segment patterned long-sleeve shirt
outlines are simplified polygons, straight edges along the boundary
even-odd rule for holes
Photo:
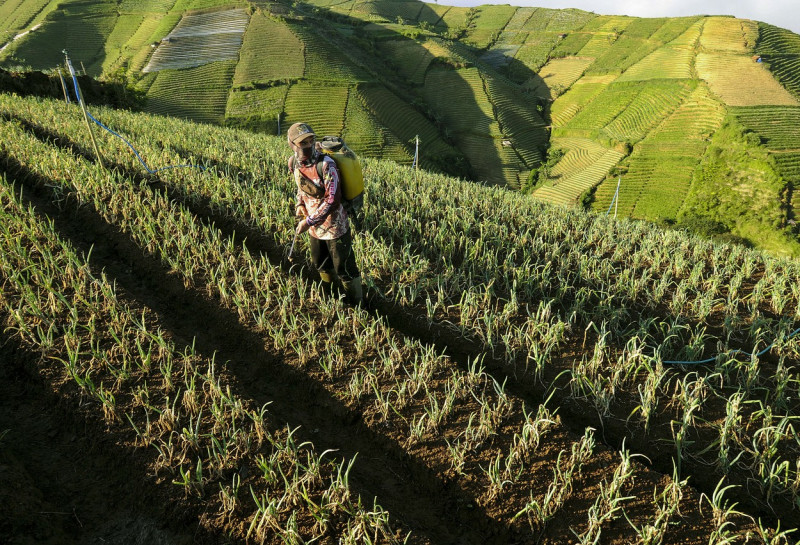
[[[347,233],[348,229],[347,214],[341,203],[342,199],[342,192],[339,172],[333,159],[327,156],[323,156],[322,163],[322,178],[320,178],[315,161],[305,167],[296,157],[290,161],[290,169],[293,162],[298,165],[294,170],[294,176],[297,187],[297,206],[303,205],[308,215],[306,220],[310,228],[311,236],[323,240],[337,239]],[[312,195],[302,189],[301,176],[311,182],[316,189],[317,196]]]

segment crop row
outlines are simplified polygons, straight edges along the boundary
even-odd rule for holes
[[[784,54],[795,55],[800,54],[800,39],[797,34],[787,29],[768,24],[761,22],[759,25],[759,37],[756,49],[756,53],[764,55],[769,55]]]
[[[289,24],[290,29],[304,45],[302,53],[304,66],[303,73],[306,78],[320,80],[344,81],[349,83],[366,80],[366,76],[363,69],[351,62],[348,56],[340,49],[338,45],[326,39],[324,33],[315,31],[307,26],[298,24]]]
[[[678,47],[665,46],[656,50],[629,68],[618,78],[618,82],[631,81],[637,81],[659,79],[691,79],[694,53],[691,47],[682,46]]]
[[[426,78],[426,97],[436,111],[440,112],[444,120],[450,129],[457,132],[470,132],[487,135],[496,134],[497,130],[493,132],[491,128],[495,122],[491,104],[483,89],[483,82],[479,71],[476,67],[456,70],[442,69],[430,70]],[[449,89],[447,95],[439,94],[438,89]]]
[[[617,141],[624,142],[635,142],[644,139],[653,128],[655,124],[666,118],[681,105],[691,92],[689,87],[679,82],[656,84],[649,83],[637,85],[642,89],[635,97],[620,113],[615,119],[603,128],[603,132]]]
[[[424,82],[425,74],[434,57],[430,50],[424,47],[416,41],[407,39],[399,39],[397,40],[382,40],[377,45],[378,49],[388,58],[390,58],[393,65],[403,78],[413,84],[421,86]]]
[[[608,125],[622,113],[636,98],[645,86],[639,85],[608,85],[575,115],[563,125],[563,129],[578,129],[595,130]],[[558,135],[559,131],[554,131],[554,135]]]
[[[353,93],[353,100],[348,100],[345,116],[345,126],[342,135],[349,147],[369,156],[379,156],[386,145],[385,130],[379,124],[371,113],[363,103],[360,96]]]
[[[755,132],[761,139],[762,144],[770,150],[795,150],[800,149],[800,137],[794,129],[800,121],[800,107],[794,106],[762,106],[756,107],[731,108],[731,110],[739,122],[745,127]]]
[[[263,82],[285,78],[298,78],[303,76],[304,63],[296,61],[303,47],[301,42],[286,25],[277,22],[260,12],[252,14],[247,30],[245,33],[234,80],[234,84],[240,85],[252,82]]]
[[[244,90],[235,90],[229,93],[225,111],[225,118],[227,123],[234,126],[240,126],[268,134],[276,134],[278,129],[278,120],[284,111],[286,95],[289,86],[277,86],[266,89]]]
[[[697,57],[697,72],[700,77],[708,82],[711,89],[726,105],[735,106],[781,105],[798,106],[798,100],[776,81],[770,72],[760,63],[754,62],[749,56],[723,53],[699,53]],[[747,81],[746,85],[742,85],[742,81]]]
[[[194,67],[217,61],[237,60],[243,37],[249,18],[245,10],[229,10],[205,14],[184,16],[176,26],[159,45],[147,66],[143,69],[144,73],[169,69],[181,69]]]
[[[49,70],[63,61],[63,54],[48,45],[54,42],[64,43],[75,62],[82,61],[89,72],[97,74],[99,65],[102,60],[106,38],[111,32],[116,22],[117,16],[103,16],[83,17],[78,15],[68,16],[62,14],[57,17],[52,16],[35,31],[30,33],[12,46],[10,50],[14,57],[37,70]],[[65,36],[69,41],[65,42]]]
[[[410,139],[402,139],[393,132],[394,127],[380,124],[360,94],[353,95],[353,100],[349,100],[347,106],[345,128],[342,134],[351,148],[369,156],[380,156],[393,161],[404,164],[410,164],[413,159],[412,143]],[[421,153],[420,160],[426,165],[433,150],[446,149],[445,145],[440,141],[433,144],[428,143],[428,151]],[[421,144],[421,148],[425,146]]]
[[[582,57],[568,57],[564,58],[556,58],[552,59],[540,69],[539,74],[547,90],[537,90],[537,95],[554,98],[568,88],[583,75],[586,70],[592,63],[594,59]]]
[[[709,96],[708,91],[704,86],[699,86],[692,93],[657,129],[640,142],[628,161],[628,171],[623,180],[616,207],[625,214],[632,214],[637,208],[636,217],[652,219],[674,217],[685,197],[690,183],[694,167],[702,156],[707,145],[705,140],[721,124],[724,113],[721,106]],[[594,207],[604,212],[609,206],[616,191],[616,180],[609,180],[598,188]],[[638,205],[639,197],[652,190],[658,193],[658,197],[650,200],[654,207],[647,204]],[[695,142],[695,146],[686,146],[691,141]]]
[[[551,172],[543,186],[537,189],[533,194],[536,198],[555,204],[575,205],[583,193],[603,180],[613,166],[617,164],[622,157],[621,153],[604,147],[590,140],[558,138],[553,141],[553,145],[557,148],[568,149],[567,153]]]
[[[179,70],[161,70],[147,92],[147,110],[158,114],[188,118],[196,121],[220,123],[224,118],[231,83],[236,65],[235,61],[225,61]],[[187,102],[180,93],[175,92],[179,89],[193,94],[192,102]]]
[[[584,76],[571,86],[565,93],[561,95],[552,103],[550,112],[551,122],[554,128],[560,127],[564,125],[571,119],[587,104],[593,100],[595,96],[602,92],[613,80],[614,76]]]
[[[158,255],[182,276],[187,286],[207,291],[215,300],[236,310],[243,322],[251,324],[270,338],[276,350],[294,352],[298,366],[325,380],[338,395],[358,408],[368,424],[391,431],[413,453],[437,451],[445,454],[446,466],[434,469],[470,477],[462,483],[478,482],[483,490],[480,501],[495,505],[493,501],[532,486],[531,476],[521,470],[531,465],[531,457],[555,421],[543,406],[535,416],[524,411],[524,402],[505,391],[505,386],[490,378],[475,361],[466,371],[456,369],[432,349],[409,339],[403,340],[362,311],[344,308],[338,300],[320,297],[318,289],[301,278],[284,276],[280,271],[221,237],[216,230],[195,222],[192,215],[162,194],[138,187],[118,174],[107,174],[92,165],[59,152],[56,163],[41,160],[53,150],[8,125],[4,128],[16,138],[6,152],[26,155],[24,168],[44,175],[63,167],[80,174],[65,181],[64,190],[131,234],[146,252]],[[499,519],[539,529],[561,511],[594,449],[594,438],[589,431],[563,452],[570,457],[563,466],[558,459],[545,495],[531,494],[525,504],[497,503]],[[603,522],[618,517],[626,500],[620,493],[635,472],[645,474],[641,468],[633,469],[628,452],[623,451],[619,473],[598,486],[597,507],[588,510],[582,533],[595,539],[601,534]],[[212,197],[213,206],[262,207],[265,203],[256,199],[229,199],[240,191],[242,197],[253,188],[228,183],[212,175],[187,176],[176,190],[186,191],[188,200],[199,191]],[[260,521],[274,512],[253,495],[259,513],[252,517],[250,529],[262,530]],[[331,346],[313,332],[325,326],[328,338],[336,340],[340,350],[326,351]],[[182,479],[191,487],[198,473],[181,472]],[[501,436],[510,450],[498,452],[489,445],[497,444]],[[265,206],[280,206],[281,198],[272,198]],[[260,219],[284,223],[290,218]],[[170,233],[175,236],[153,236],[153,232]],[[376,518],[386,522],[381,511]]]
[[[9,0],[0,5],[0,41],[13,38],[15,34],[25,29],[29,26],[48,4],[47,0]]]
[[[288,91],[285,103],[285,123],[287,128],[291,123],[300,122],[307,122],[320,134],[341,134],[344,126],[345,114],[345,107],[348,101],[348,97],[351,93],[349,86],[323,87],[299,83],[291,86]],[[325,94],[325,100],[319,100],[320,92]]]
[[[103,275],[95,274],[85,260],[61,240],[51,223],[40,223],[33,212],[19,204],[13,188],[4,181],[0,186],[3,250],[0,254],[0,270],[5,284],[0,301],[9,326],[31,351],[39,353],[42,367],[56,361],[58,373],[71,380],[102,416],[108,428],[135,440],[136,446],[150,450],[155,472],[182,488],[187,498],[203,498],[217,507],[222,520],[248,520],[247,536],[261,541],[274,534],[290,540],[300,535],[319,536],[335,527],[345,539],[357,539],[365,533],[394,542],[394,531],[389,527],[387,513],[377,505],[367,510],[347,486],[351,463],[330,461],[328,453],[319,453],[310,444],[297,442],[294,429],[282,429],[269,412],[268,404],[256,408],[237,397],[219,377],[215,361],[198,356],[191,345],[182,348],[166,338],[153,312],[124,304],[118,299],[114,285]]]
[[[106,73],[113,72],[123,62],[132,56],[133,52],[145,45],[141,36],[144,25],[145,33],[149,34],[145,22],[152,26],[154,18],[147,18],[141,14],[120,14],[113,29],[107,38],[105,46],[105,56],[102,62],[101,72]]]
[[[591,38],[577,54],[578,56],[585,57],[589,57],[595,59],[603,55],[612,48],[618,38],[619,34],[614,31],[607,31],[603,32],[593,32]]]
[[[457,209],[432,207],[429,203],[453,198],[450,185],[428,178],[418,184],[407,176],[402,184],[383,183],[369,220],[370,234],[357,240],[372,282],[369,286],[405,305],[421,304],[433,321],[448,320],[467,336],[478,339],[497,359],[549,381],[560,370],[558,354],[577,339],[591,332],[589,342],[596,345],[592,356],[569,363],[571,398],[603,408],[603,414],[637,414],[653,436],[672,441],[677,459],[687,465],[695,456],[705,460],[733,452],[737,461],[724,469],[732,474],[752,475],[772,499],[794,494],[791,488],[796,471],[784,463],[791,455],[791,434],[773,422],[791,422],[791,399],[798,383],[791,363],[797,359],[795,342],[780,343],[775,349],[785,371],[776,373],[772,363],[764,369],[736,358],[717,359],[713,369],[683,378],[660,364],[665,354],[688,358],[706,355],[717,344],[739,346],[769,342],[790,330],[792,323],[762,316],[764,311],[796,316],[798,295],[788,280],[793,274],[790,263],[763,260],[757,254],[686,240],[683,235],[651,232],[637,224],[614,224],[615,238],[608,238],[608,225],[603,220],[520,204],[504,192],[481,190],[481,198],[471,198],[469,186],[462,187],[463,197],[454,199]],[[709,454],[685,440],[688,433],[724,433],[713,416],[725,413],[725,404],[735,403],[735,392],[745,392],[737,417],[747,423],[737,441],[716,444]],[[392,181],[399,173],[371,164],[367,178]],[[268,213],[250,215],[266,233],[275,230]],[[269,198],[221,198],[222,202],[266,202]],[[714,309],[721,298],[729,317],[723,322]],[[628,392],[644,395],[634,406],[623,403]],[[694,398],[706,402],[702,420],[698,419]],[[770,443],[751,442],[765,433],[770,430]],[[242,157],[243,164],[259,165]],[[774,471],[786,471],[786,480]],[[664,321],[663,311],[673,316]],[[488,220],[502,217],[502,223]]]
[[[420,139],[420,145],[422,149],[435,153],[437,149],[444,147],[439,134],[435,127],[423,116],[398,97],[383,87],[367,86],[359,86],[357,95],[359,99],[371,114],[392,131],[400,139],[408,143],[418,135]]]
[[[175,0],[120,0],[118,9],[121,14],[128,13],[165,13],[173,7]]]
[[[411,1],[389,2],[357,2],[352,11],[360,14],[377,16],[382,19],[389,22],[395,22],[399,17],[408,22],[413,22],[417,20],[421,12],[425,10],[425,7],[416,2]]]
[[[705,51],[723,52],[743,54],[748,54],[752,51],[758,36],[758,27],[756,22],[752,21],[723,17],[710,17],[705,22],[700,40],[700,46]]]
[[[528,32],[528,35],[515,56],[516,60],[521,62],[534,72],[538,72],[543,65],[549,60],[549,54],[559,39],[558,34],[554,32]]]

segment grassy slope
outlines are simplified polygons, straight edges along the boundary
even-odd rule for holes
[[[3,65],[26,64],[43,70],[60,61],[64,37],[72,37],[69,53],[95,75],[127,77],[149,94],[149,110],[272,133],[299,117],[327,131],[343,131],[361,154],[411,162],[416,134],[421,136],[422,163],[425,167],[512,187],[522,186],[546,156],[549,138],[545,125],[551,121],[553,136],[565,139],[560,146],[570,150],[538,196],[544,200],[567,204],[592,201],[597,211],[608,207],[621,173],[625,202],[619,203],[623,213],[645,219],[698,226],[690,220],[694,211],[725,216],[727,209],[707,209],[717,192],[732,190],[726,183],[712,188],[699,163],[712,164],[720,157],[707,157],[707,144],[727,110],[800,106],[800,37],[784,29],[729,17],[643,18],[597,15],[581,11],[489,6],[467,9],[414,2],[334,2],[319,0],[292,4],[230,0],[127,0],[121,3],[72,0],[45,5],[39,0],[17,0],[3,4],[2,41],[41,22],[39,29],[11,43],[0,55]],[[232,7],[250,7],[251,17],[237,61],[146,75],[140,73],[152,51],[150,44],[166,36],[188,11],[212,12]],[[745,192],[762,194],[783,214],[779,220],[759,206],[748,228],[737,218],[721,218],[734,235],[794,254],[793,243],[780,244],[787,233],[775,235],[774,225],[786,226],[796,218],[793,196],[800,185],[800,136],[775,149],[765,137],[745,140],[747,146],[765,146],[772,158],[774,176],[749,172],[750,188]],[[673,113],[697,110],[696,93],[703,93],[703,111],[714,112],[694,137],[664,141],[664,124],[671,134],[694,134],[697,120]],[[743,130],[759,133],[758,114],[739,115]],[[172,92],[180,86],[199,94],[190,103]],[[326,98],[324,106],[305,106],[322,92]],[[753,63],[753,54],[761,55],[764,63]]]

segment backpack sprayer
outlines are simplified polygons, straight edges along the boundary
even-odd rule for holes
[[[342,203],[356,228],[360,228],[363,205],[364,181],[360,162],[356,154],[347,146],[342,138],[334,136],[324,136],[317,144],[317,150],[333,159],[339,172],[342,194]],[[296,231],[288,254],[288,260],[292,263],[292,257],[298,235]],[[318,176],[322,179],[322,161],[317,163]]]

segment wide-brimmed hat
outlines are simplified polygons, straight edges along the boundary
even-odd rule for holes
[[[294,123],[288,130],[288,142],[295,145],[301,140],[306,139],[309,135],[316,136],[312,128],[308,124],[304,123]]]

